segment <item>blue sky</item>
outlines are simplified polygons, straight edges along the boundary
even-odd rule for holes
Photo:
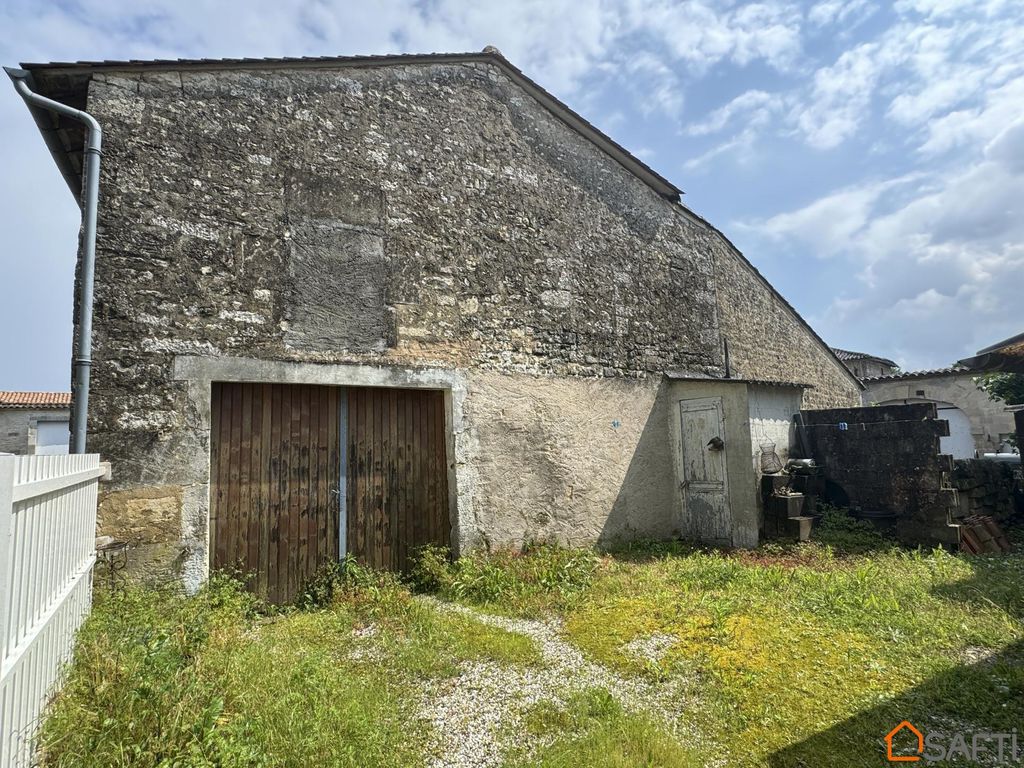
[[[459,2],[455,0],[354,2],[122,0],[47,3],[0,0],[0,61],[246,56],[348,55],[399,52],[474,51],[493,44],[524,71],[686,191],[685,203],[723,230],[832,345],[891,356],[908,369],[941,366],[1024,329],[1024,1],[1017,0],[905,0],[877,3],[866,0],[766,0],[758,2],[640,0]],[[79,212],[14,89],[0,90],[0,389],[63,389],[68,387],[73,273]]]

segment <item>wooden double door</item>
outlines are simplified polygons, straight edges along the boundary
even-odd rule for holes
[[[230,569],[245,575],[251,588],[274,603],[291,602],[319,568],[349,553],[370,567],[405,571],[415,550],[426,544],[450,545],[447,444],[442,391],[375,388],[347,388],[292,384],[214,383],[212,393],[211,434],[211,569]]]

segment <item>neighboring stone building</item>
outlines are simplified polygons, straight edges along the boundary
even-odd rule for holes
[[[969,458],[992,452],[998,452],[1007,445],[1007,438],[1015,432],[1013,415],[1002,400],[994,400],[974,382],[979,372],[963,368],[948,368],[939,370],[911,372],[864,379],[863,401],[865,405],[891,405],[911,403],[933,403],[937,405],[939,418],[949,421],[949,436],[940,438],[941,451],[958,459]]]
[[[492,49],[479,54],[245,61],[140,62],[27,65],[39,93],[89,110],[104,128],[89,447],[113,462],[113,484],[100,505],[103,531],[145,542],[134,557],[177,563],[191,586],[228,561],[270,570],[258,585],[281,597],[294,593],[294,575],[347,549],[376,565],[404,566],[412,546],[434,540],[462,549],[552,539],[573,544],[680,535],[743,546],[758,540],[748,380],[797,383],[783,401],[807,408],[859,404],[861,386],[816,334],[719,231],[679,203],[680,191],[532,82]],[[83,135],[62,121],[58,161],[78,169]]]
[[[959,361],[958,364],[985,373],[1013,373],[1024,376],[1024,332],[978,351],[974,357]],[[1024,454],[1024,404],[1013,404],[1009,409],[1014,416],[1018,450]]]
[[[62,454],[68,453],[69,435],[69,414],[71,395],[67,392],[46,392],[0,391],[0,453],[9,453],[21,455]]]
[[[862,380],[868,378],[884,376],[898,373],[899,367],[894,361],[865,353],[833,348],[835,354],[857,378]]]

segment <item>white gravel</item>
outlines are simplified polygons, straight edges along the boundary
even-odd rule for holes
[[[522,715],[533,705],[544,700],[562,704],[571,693],[597,687],[606,689],[627,711],[648,713],[678,735],[678,717],[687,704],[679,695],[678,686],[627,679],[598,664],[588,661],[578,649],[560,638],[558,621],[514,619],[482,613],[460,605],[442,602],[432,598],[420,598],[428,601],[438,610],[466,615],[483,623],[532,638],[541,652],[542,662],[539,666],[503,665],[487,662],[465,662],[456,677],[433,681],[425,687],[419,706],[419,717],[433,725],[428,764],[432,768],[487,768],[500,765],[512,746],[529,751],[540,745],[523,743]]]
[[[671,646],[678,642],[678,638],[672,635],[659,633],[649,636],[641,636],[623,646],[623,650],[633,657],[651,662],[659,662]]]
[[[379,635],[379,629],[376,625],[370,624],[365,626],[354,629],[352,635],[352,643],[346,654],[348,658],[354,661],[368,661],[372,662],[384,660],[385,656],[383,649],[377,644],[373,642]]]

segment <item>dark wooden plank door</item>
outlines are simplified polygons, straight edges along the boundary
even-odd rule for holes
[[[450,546],[451,528],[449,513],[447,445],[443,395],[442,391],[374,388],[349,388],[348,393],[347,550],[361,562],[375,568],[406,571],[417,548],[426,544]]]
[[[341,464],[341,389],[334,387],[289,384],[213,383],[212,394],[211,433],[211,569],[237,569],[247,576],[250,588],[273,603],[290,602],[321,565],[338,560]]]

